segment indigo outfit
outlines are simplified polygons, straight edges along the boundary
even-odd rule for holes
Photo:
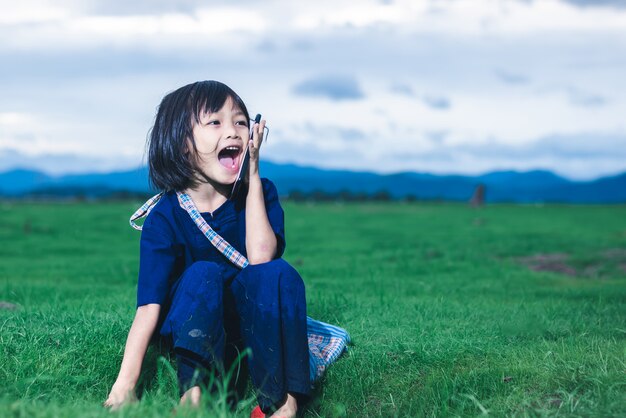
[[[225,359],[225,348],[228,341],[250,348],[252,353],[248,360],[249,371],[262,409],[267,412],[283,400],[288,392],[307,395],[310,389],[309,350],[307,339],[306,301],[303,281],[297,272],[281,258],[285,248],[284,227],[284,213],[279,203],[276,188],[268,179],[262,179],[267,215],[277,239],[277,258],[265,264],[250,265],[241,270],[234,266],[209,242],[179,203],[175,192],[166,193],[152,209],[143,226],[140,248],[140,264],[137,299],[138,306],[154,303],[161,304],[160,335],[171,343],[177,356],[181,392],[192,386],[193,370],[218,368]],[[241,193],[239,200],[227,201],[211,214],[203,213],[203,217],[212,228],[245,256],[245,193]]]

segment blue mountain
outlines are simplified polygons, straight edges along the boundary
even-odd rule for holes
[[[261,163],[261,173],[274,181],[282,195],[297,193],[310,194],[314,193],[333,194],[372,195],[383,192],[392,198],[412,198],[426,200],[444,200],[465,201],[469,199],[478,185],[483,185],[486,191],[485,195],[488,202],[514,202],[615,203],[626,202],[626,173],[586,182],[571,181],[548,171],[539,170],[523,172],[511,171],[498,171],[476,176],[450,175],[435,175],[427,173],[406,172],[384,175],[371,172],[359,172],[343,170],[331,170],[287,164],[279,164],[266,161]],[[44,173],[25,169],[8,171],[0,174],[0,195],[16,197],[39,195],[67,196],[80,195],[96,197],[122,192],[148,194],[154,192],[149,186],[146,166],[132,170],[116,172],[58,176],[51,176]]]
[[[8,195],[16,195],[24,193],[28,191],[37,189],[49,183],[52,179],[51,177],[43,173],[35,171],[23,169],[16,169],[0,174],[0,193]]]

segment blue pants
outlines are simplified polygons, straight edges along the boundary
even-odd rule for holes
[[[253,385],[257,388],[259,404],[264,411],[269,411],[284,400],[287,393],[306,395],[310,390],[305,291],[303,282],[297,271],[280,258],[263,264],[249,265],[233,277],[229,270],[217,263],[202,261],[193,264],[185,270],[174,293],[169,311],[162,326],[161,334],[170,337],[178,359],[179,375],[181,370],[192,370],[199,366],[206,368],[214,368],[223,363],[227,337],[240,336],[244,346],[251,349],[252,354],[248,359],[248,366]],[[189,373],[181,380],[191,379]],[[181,386],[191,383],[181,381]]]

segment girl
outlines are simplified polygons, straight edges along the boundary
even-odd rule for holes
[[[134,399],[134,391],[149,342],[155,332],[172,345],[176,359],[182,403],[199,404],[202,383],[206,382],[208,370],[217,370],[224,360],[226,341],[242,341],[242,346],[252,350],[247,364],[262,412],[287,417],[295,416],[299,401],[308,395],[311,386],[304,283],[298,273],[281,258],[285,247],[283,212],[273,183],[259,176],[259,153],[266,121],[254,123],[249,141],[249,116],[245,105],[236,93],[224,84],[214,81],[202,81],[185,86],[165,96],[160,105],[148,142],[149,180],[162,192],[157,203],[150,207],[142,230],[136,315],[128,335],[120,372],[104,405],[115,408]],[[250,157],[247,184],[236,197],[230,195],[247,146]]]

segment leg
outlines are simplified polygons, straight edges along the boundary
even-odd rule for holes
[[[181,394],[195,386],[205,378],[204,370],[221,363],[223,357],[225,338],[223,320],[223,281],[219,265],[208,262],[195,262],[183,274],[173,297],[170,308],[161,330],[161,334],[171,337],[178,364],[178,374]],[[198,396],[192,396],[192,402]]]
[[[259,402],[262,409],[267,412],[284,403],[288,393],[307,395],[310,389],[309,374],[309,358],[306,322],[306,303],[304,285],[298,273],[281,258],[264,264],[247,266],[235,279],[231,287],[235,296],[237,307],[241,322],[242,336],[247,347],[251,348],[253,357],[249,359],[250,374],[254,385],[259,392]]]

